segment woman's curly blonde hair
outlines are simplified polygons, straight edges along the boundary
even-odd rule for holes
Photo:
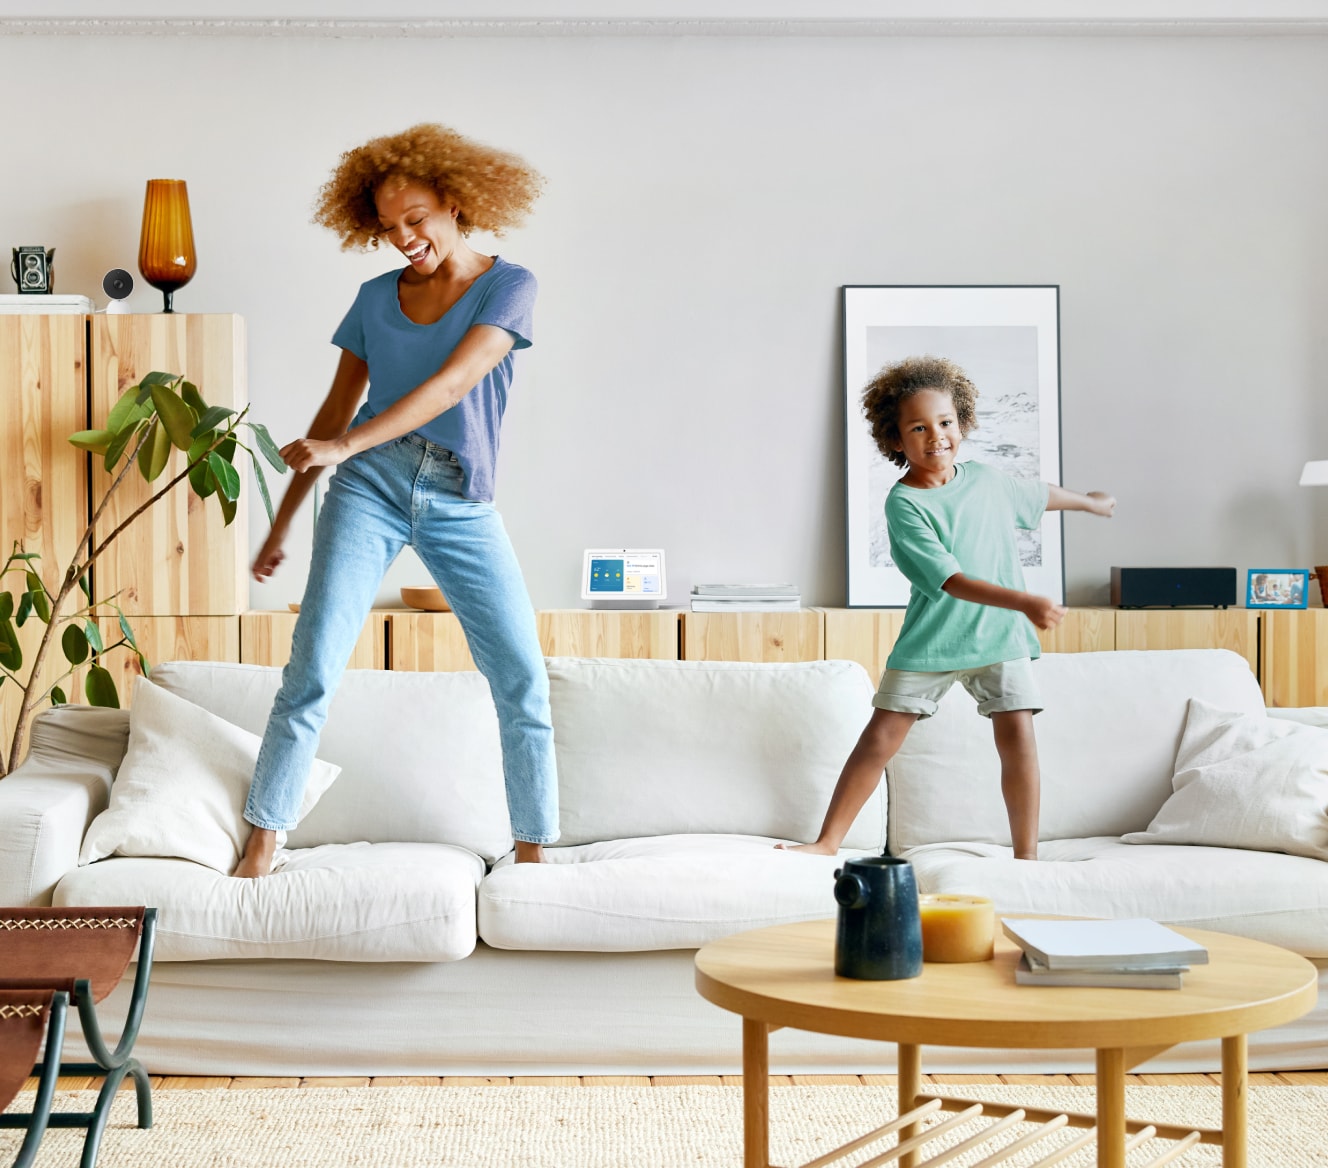
[[[355,247],[369,249],[378,247],[381,226],[374,200],[377,190],[386,183],[416,182],[433,189],[441,200],[458,206],[457,227],[464,236],[476,228],[500,236],[509,228],[519,225],[539,194],[544,178],[518,156],[481,145],[444,126],[424,122],[398,134],[376,138],[342,154],[340,162],[321,189],[315,207],[314,222],[339,233],[344,251]]]
[[[865,388],[862,397],[863,409],[871,428],[872,437],[881,453],[896,466],[907,467],[907,460],[897,446],[902,440],[897,422],[902,403],[921,391],[932,390],[948,393],[952,399],[961,434],[965,436],[978,427],[976,412],[977,388],[960,367],[949,359],[927,355],[907,358],[882,369]]]

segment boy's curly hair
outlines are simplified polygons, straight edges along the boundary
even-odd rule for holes
[[[519,225],[539,194],[544,178],[518,156],[481,145],[444,126],[424,122],[398,134],[376,138],[342,154],[340,162],[318,194],[313,221],[340,234],[343,251],[356,247],[367,250],[378,247],[381,226],[374,200],[375,193],[386,182],[419,182],[458,207],[457,227],[464,236],[477,228],[501,236],[509,228]]]
[[[884,367],[863,391],[862,404],[874,440],[881,453],[896,466],[907,466],[905,455],[895,447],[901,441],[898,420],[901,404],[922,390],[936,390],[951,395],[962,436],[978,428],[976,412],[977,388],[960,367],[950,359],[928,355],[908,358]]]

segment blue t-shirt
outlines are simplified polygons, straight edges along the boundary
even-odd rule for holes
[[[490,269],[479,276],[442,318],[431,324],[417,324],[404,314],[398,296],[399,270],[392,270],[362,284],[355,300],[333,337],[333,343],[366,361],[369,372],[368,410],[377,415],[438,372],[471,326],[484,324],[502,327],[514,337],[514,345],[494,369],[453,406],[417,429],[417,433],[455,454],[464,472],[462,492],[467,499],[492,501],[500,427],[513,374],[513,352],[531,345],[533,308],[537,289],[535,277],[526,269],[496,256]]]

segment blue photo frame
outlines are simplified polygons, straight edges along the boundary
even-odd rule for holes
[[[1264,609],[1304,609],[1308,604],[1309,570],[1274,568],[1270,569],[1249,569],[1247,575],[1246,607]]]

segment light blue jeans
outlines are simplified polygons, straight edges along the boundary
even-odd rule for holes
[[[558,839],[558,793],[547,674],[529,596],[501,518],[492,504],[462,498],[462,468],[450,451],[413,434],[358,454],[338,467],[330,482],[316,529],[311,567],[294,634],[292,651],[263,737],[244,814],[257,827],[278,830],[293,828],[328,707],[389,565],[407,543],[414,548],[457,616],[476,664],[489,682],[498,717],[509,816],[515,840],[543,844]],[[429,733],[425,712],[419,732]]]

